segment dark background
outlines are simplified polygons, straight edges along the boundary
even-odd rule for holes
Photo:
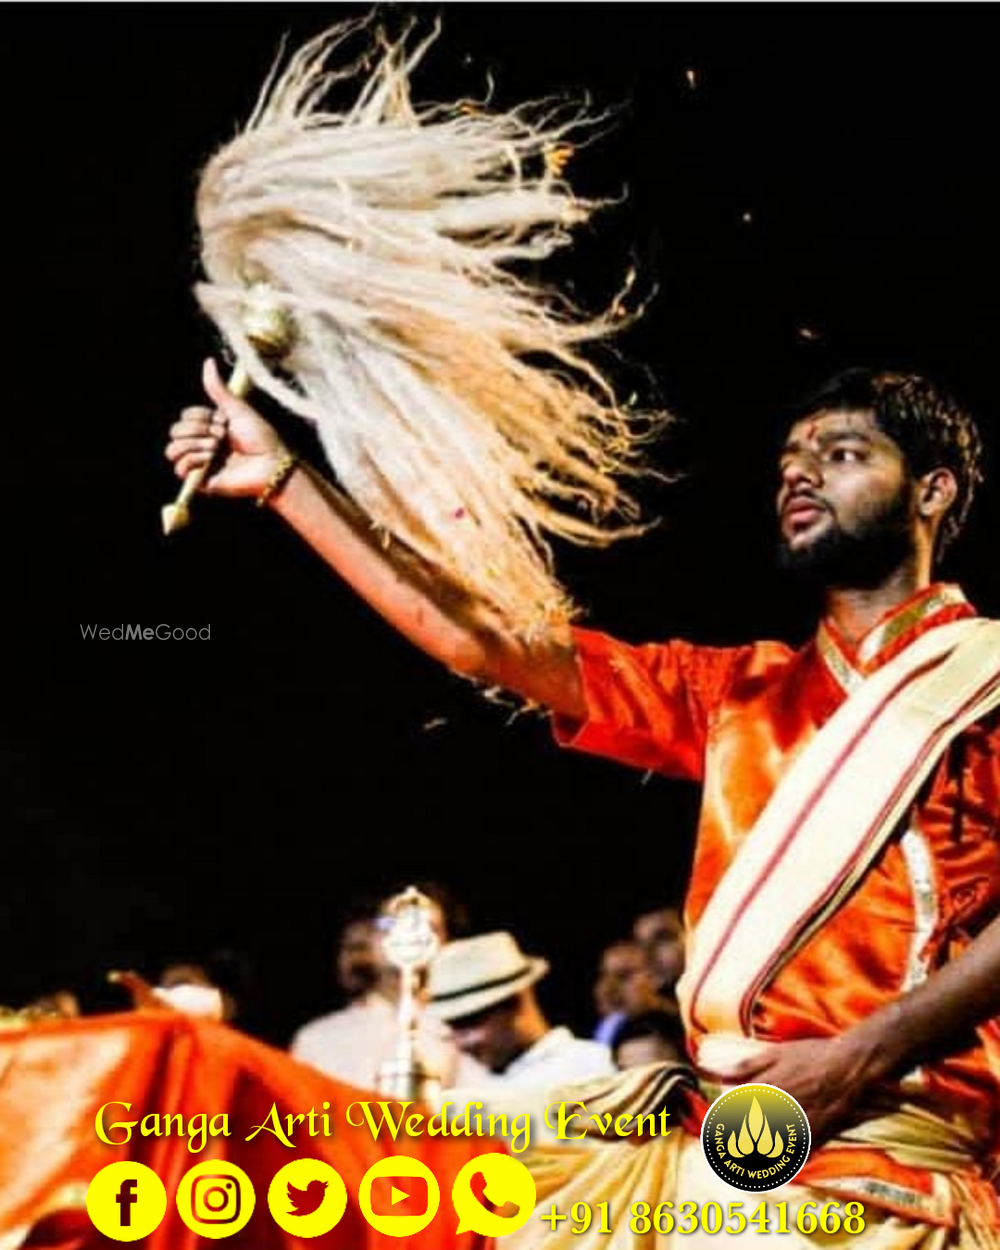
[[[593,959],[639,909],[677,894],[689,859],[695,796],[681,785],[557,750],[540,718],[516,718],[409,649],[270,516],[238,503],[203,503],[191,531],[164,542],[158,512],[176,489],[161,452],[172,415],[199,397],[199,361],[216,343],[189,293],[198,268],[191,202],[199,165],[244,119],[284,32],[293,44],[356,9],[340,5],[5,5],[2,11],[5,339],[3,791],[7,813],[0,894],[0,1002],[15,1003],[63,983],[76,987],[90,1010],[115,1003],[102,981],[106,969],[130,963],[152,975],[162,960],[229,945],[246,953],[256,973],[251,1024],[276,1041],[330,1003],[329,952],[339,911],[357,894],[434,876],[472,907],[474,927],[510,926],[529,949],[553,958],[548,1000],[555,1011],[586,1025]],[[442,38],[415,80],[418,100],[480,93],[492,74],[498,106],[566,90],[621,109],[614,131],[576,156],[570,171],[583,192],[627,198],[588,227],[555,272],[594,308],[609,300],[632,261],[657,299],[619,347],[648,373],[640,382],[680,419],[656,457],[683,480],[645,493],[662,523],[650,536],[604,553],[564,551],[560,568],[593,623],[634,640],[678,634],[717,644],[766,634],[800,642],[812,627],[811,608],[771,572],[773,449],[787,400],[837,367],[855,362],[918,368],[942,379],[969,402],[996,446],[995,52],[982,6],[530,5],[444,5]],[[985,612],[1000,611],[995,490],[949,569]],[[84,642],[80,625],[211,625],[211,642]],[[440,10],[387,8],[390,22]]]

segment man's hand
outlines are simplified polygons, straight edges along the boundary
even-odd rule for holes
[[[727,1084],[756,1082],[775,1085],[789,1094],[800,1104],[808,1119],[814,1145],[828,1138],[846,1122],[857,1115],[868,1089],[884,1075],[872,1059],[868,1046],[862,1045],[850,1031],[837,1037],[826,1039],[808,1039],[761,1045],[759,1052],[735,1064],[726,1072],[713,1072],[708,1075]]]
[[[274,429],[249,405],[233,396],[222,381],[214,361],[210,359],[205,363],[203,374],[204,388],[216,407],[187,407],[170,430],[170,440],[165,452],[180,479],[211,461],[222,443],[225,449],[224,457],[202,487],[206,493],[229,497],[245,496],[258,497],[270,480],[286,450]]]
[[[510,690],[575,721],[584,719],[587,710],[568,623],[555,624],[530,642],[508,631],[506,622],[487,618],[461,587],[449,582],[439,571],[375,527],[369,517],[339,489],[312,470],[298,468],[269,504],[351,587],[404,636],[455,673]],[[231,395],[211,360],[204,367],[204,388],[215,407],[187,408],[171,430],[166,455],[180,477],[211,463],[214,470],[201,488],[211,495],[260,497],[288,453],[276,432],[251,406]]]

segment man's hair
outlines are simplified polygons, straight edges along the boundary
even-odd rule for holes
[[[977,485],[983,480],[981,435],[971,415],[950,395],[926,378],[913,374],[852,368],[835,375],[797,406],[791,415],[792,423],[820,411],[870,410],[878,427],[898,445],[914,478],[937,468],[946,467],[954,473],[958,488],[955,501],[945,516],[938,534],[937,555],[941,554],[960,532],[966,521]]]
[[[683,1050],[685,1045],[684,1025],[678,1009],[665,1007],[648,1010],[625,1018],[620,1024],[613,1035],[612,1046],[615,1053],[623,1043],[652,1036],[657,1036]]]

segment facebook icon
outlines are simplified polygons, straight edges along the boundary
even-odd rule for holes
[[[147,1237],[160,1225],[166,1212],[167,1198],[164,1184],[153,1170],[135,1160],[125,1159],[107,1165],[99,1170],[87,1187],[86,1198],[87,1211],[96,1229],[107,1238],[120,1242],[137,1242]]]
[[[127,1178],[122,1181],[114,1201],[120,1205],[119,1223],[121,1227],[131,1227],[131,1207],[138,1199],[135,1191],[137,1183],[137,1178]]]

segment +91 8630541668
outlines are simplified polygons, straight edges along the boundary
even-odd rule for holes
[[[860,1202],[814,1201],[790,1204],[786,1201],[770,1202],[763,1198],[758,1201],[733,1200],[724,1206],[721,1202],[665,1201],[655,1203],[640,1201],[630,1204],[625,1215],[632,1232],[641,1236],[649,1233],[690,1235],[698,1232],[739,1234],[751,1228],[762,1234],[787,1234],[793,1231],[809,1236],[815,1233],[830,1235],[842,1231],[850,1235],[860,1234],[865,1228],[864,1207]],[[616,1229],[619,1218],[611,1201],[604,1201],[594,1205],[580,1201],[564,1212],[554,1203],[537,1215],[554,1231],[565,1221],[574,1233],[610,1233]]]

